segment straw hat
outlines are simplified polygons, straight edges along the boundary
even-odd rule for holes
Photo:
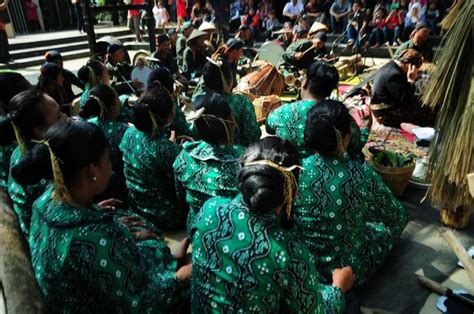
[[[309,35],[313,35],[318,32],[322,31],[326,32],[328,29],[328,27],[324,24],[320,23],[316,21],[312,24],[312,25],[308,33]]]
[[[198,29],[201,31],[212,32],[216,31],[216,28],[214,23],[209,23],[211,22],[204,21],[199,27]]]
[[[187,40],[187,42],[188,42],[194,39],[202,36],[206,36],[208,34],[205,32],[200,30],[194,29],[193,31]]]

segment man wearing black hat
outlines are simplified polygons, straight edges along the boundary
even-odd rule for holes
[[[156,42],[157,46],[156,50],[151,57],[158,59],[160,66],[164,66],[169,70],[172,75],[178,71],[178,66],[171,52],[171,42],[169,37],[165,34],[161,34],[156,37]]]
[[[109,73],[111,85],[116,91],[120,95],[132,94],[136,93],[136,90],[143,88],[144,84],[137,80],[131,81],[131,66],[125,63],[125,52],[123,46],[115,44],[111,44],[107,49],[107,61],[106,65]]]
[[[65,95],[65,103],[71,103],[76,97],[76,96],[72,89],[72,85],[76,86],[82,90],[85,88],[84,83],[72,72],[68,70],[63,68],[63,60],[62,56],[59,51],[51,50],[45,53],[45,61],[48,62],[57,64],[63,71],[64,82],[63,83],[63,87]]]
[[[234,85],[238,84],[236,78],[237,74],[237,66],[240,59],[243,55],[243,51],[244,43],[239,39],[235,39],[230,38],[226,43],[226,49],[224,54],[231,69],[234,81]]]
[[[290,45],[280,59],[277,65],[277,67],[292,65],[293,66],[300,70],[302,69],[306,69],[315,59],[322,58],[326,55],[325,43],[327,39],[326,33],[320,31],[315,34],[310,36],[310,38],[306,39],[300,39]]]
[[[414,49],[420,53],[421,53],[425,61],[432,61],[433,57],[433,51],[431,46],[426,42],[429,37],[430,33],[429,25],[423,22],[418,22],[415,29],[410,36],[410,39],[406,42],[399,46],[395,53],[393,57],[394,60],[398,58],[402,52],[409,48]]]
[[[183,71],[183,55],[185,50],[187,46],[187,40],[191,34],[193,32],[194,28],[191,22],[188,21],[184,23],[183,24],[180,31],[181,32],[176,42],[176,59],[180,70]]]

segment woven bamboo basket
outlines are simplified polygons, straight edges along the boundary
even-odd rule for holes
[[[382,178],[385,183],[390,189],[395,196],[401,196],[405,190],[408,184],[414,170],[415,165],[408,167],[400,168],[388,167],[384,167],[373,163],[373,166],[376,171]]]

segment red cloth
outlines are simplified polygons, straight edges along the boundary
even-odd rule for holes
[[[129,10],[129,14],[131,17],[134,16],[138,16],[140,15],[140,11],[138,10]],[[140,5],[144,3],[144,0],[132,0],[131,4],[134,5]]]
[[[394,30],[399,24],[399,20],[397,15],[396,15],[392,16],[392,17],[388,19],[387,25],[389,29]]]
[[[31,2],[26,2],[25,4],[26,12],[26,16],[28,21],[37,21],[38,19],[36,8],[36,6]]]
[[[177,15],[180,17],[186,18],[187,16],[186,5],[186,1],[184,0],[177,0]]]
[[[386,24],[385,18],[381,18],[383,19],[378,19],[374,22],[376,27],[379,28],[384,28]]]

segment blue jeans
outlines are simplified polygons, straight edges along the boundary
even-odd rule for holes
[[[358,32],[352,24],[349,24],[347,27],[347,37],[348,41],[352,41],[354,42],[354,46],[358,47],[360,43],[359,38],[359,34]]]
[[[345,30],[348,23],[348,16],[341,17],[339,20],[340,21],[336,21],[335,17],[331,15],[331,27],[333,32],[337,31],[338,26],[341,31]]]

